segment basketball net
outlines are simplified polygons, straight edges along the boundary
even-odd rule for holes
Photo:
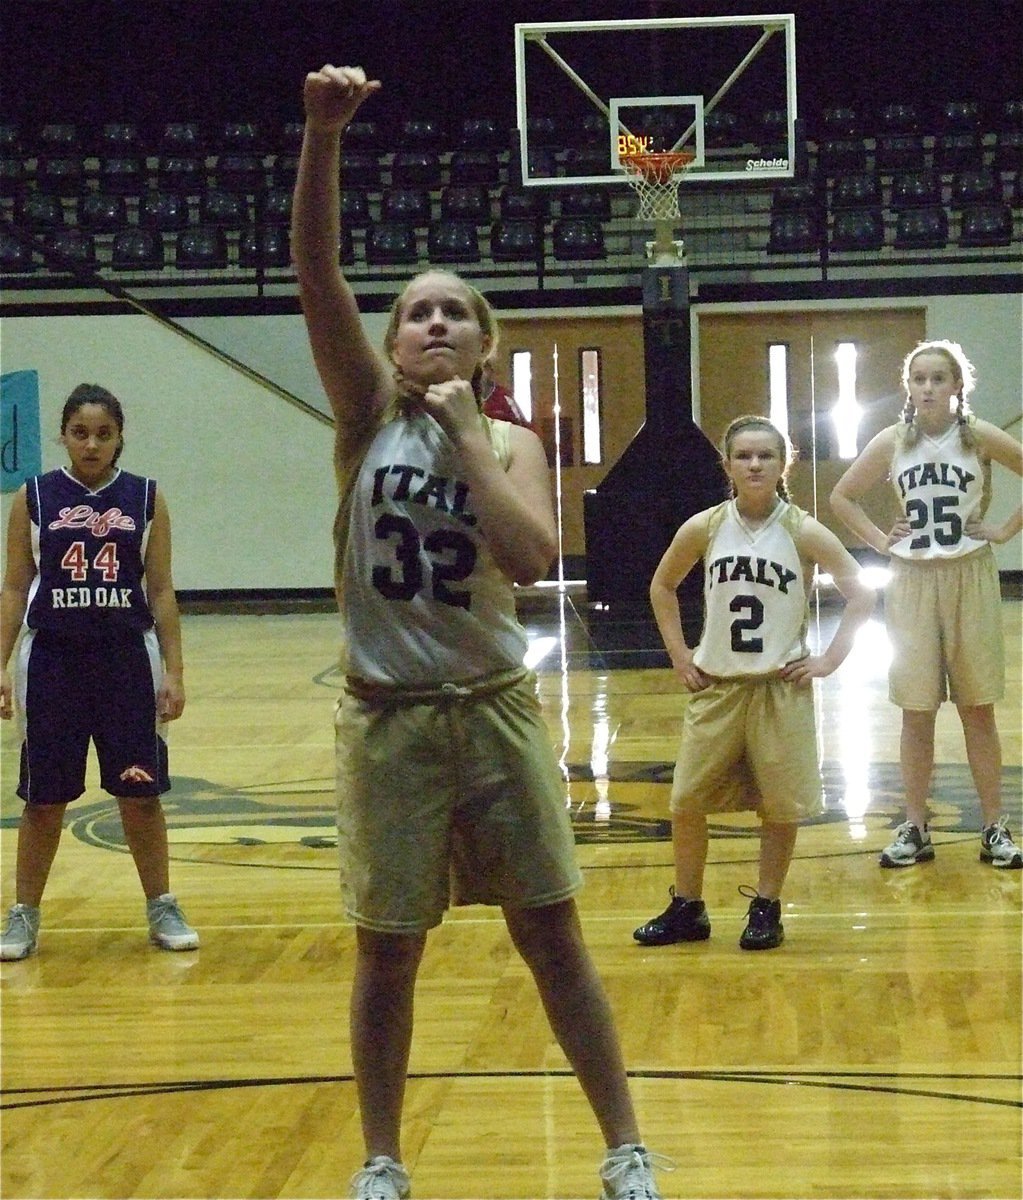
[[[675,224],[681,217],[678,201],[678,185],[682,176],[694,160],[695,155],[687,151],[621,154],[619,162],[628,173],[628,181],[639,197],[638,219],[654,222],[656,233],[655,241],[647,246],[648,258],[654,263],[663,265],[682,262],[684,255],[684,242],[674,240],[672,236]]]

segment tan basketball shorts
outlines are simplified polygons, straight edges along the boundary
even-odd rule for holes
[[[347,915],[361,926],[378,932],[415,934],[439,924],[449,904],[481,903],[515,907],[539,907],[567,899],[582,886],[563,784],[542,714],[533,673],[520,668],[463,688],[451,686],[418,693],[396,693],[350,681],[336,708],[337,805],[342,887]]]
[[[681,743],[674,773],[670,805],[672,812],[697,815],[755,809],[762,819],[774,822],[793,822],[819,815],[823,806],[812,687],[800,687],[774,676],[715,680],[706,689],[689,695],[684,712]]]
[[[893,654],[889,672],[889,697],[893,704],[908,710],[935,711],[947,697],[959,705],[974,706],[992,704],[1003,698],[1005,664],[998,569],[990,544],[958,559],[915,561],[891,558],[891,576],[885,591],[885,619]]]

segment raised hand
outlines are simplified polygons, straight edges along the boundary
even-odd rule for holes
[[[367,80],[364,69],[357,66],[337,66],[326,64],[319,71],[311,72],[306,76],[303,93],[305,111],[307,120],[319,129],[326,131],[340,131],[350,123],[359,107],[367,98],[383,86],[378,80]]]

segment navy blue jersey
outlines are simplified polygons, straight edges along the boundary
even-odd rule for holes
[[[155,507],[156,481],[119,470],[106,485],[93,492],[62,468],[27,480],[26,494],[37,574],[31,586],[26,614],[28,628],[56,633],[68,638],[99,638],[115,640],[150,629],[154,623],[143,586],[145,548]]]

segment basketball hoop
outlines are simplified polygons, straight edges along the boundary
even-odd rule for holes
[[[671,221],[680,217],[678,201],[678,182],[695,159],[695,155],[689,151],[655,152],[622,154],[619,160],[622,166],[629,174],[629,182],[639,197],[640,207],[637,215],[639,219],[660,222]]]

